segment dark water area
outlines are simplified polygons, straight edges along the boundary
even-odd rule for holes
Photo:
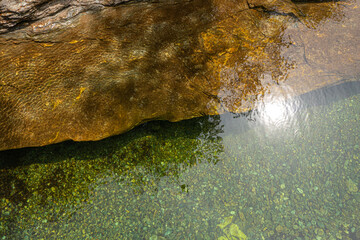
[[[0,232],[3,239],[231,239],[360,239],[359,211],[360,131],[360,81],[353,81],[316,90],[285,101],[275,101],[260,103],[258,109],[246,114],[229,113],[218,116],[209,116],[173,123],[163,121],[151,122],[138,127],[127,133],[97,142],[66,142],[39,148],[30,148],[0,152],[0,193],[1,219]]]

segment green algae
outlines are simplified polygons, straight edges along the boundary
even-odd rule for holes
[[[148,123],[126,134],[97,142],[78,143],[68,142],[40,148],[33,148],[0,152],[0,210],[0,235],[5,239],[216,239],[246,238],[251,239],[355,239],[360,237],[359,208],[359,190],[360,127],[359,123],[360,95],[354,95],[344,99],[337,99],[328,105],[312,105],[291,117],[298,120],[289,128],[264,127],[258,122],[230,114],[189,120],[177,123],[159,122]]]

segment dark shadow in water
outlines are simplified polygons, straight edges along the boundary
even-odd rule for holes
[[[131,142],[135,142],[142,137],[152,135],[157,135],[159,139],[176,138],[186,137],[194,139],[207,137],[216,139],[219,132],[222,132],[218,125],[220,120],[219,116],[207,116],[183,121],[175,123],[164,121],[155,121],[146,123],[124,134],[107,138],[103,140],[91,142],[80,142],[68,141],[42,147],[26,148],[0,151],[0,169],[9,169],[32,164],[41,163],[45,164],[58,162],[68,159],[78,160],[104,158],[111,156],[119,148],[123,147]],[[47,155],[47,159],[38,159],[43,155]],[[176,130],[181,128],[183,131]],[[176,136],[172,135],[176,132]]]

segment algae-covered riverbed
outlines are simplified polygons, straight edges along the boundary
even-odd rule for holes
[[[244,115],[225,114],[218,116],[211,116],[174,123],[164,122],[152,122],[139,127],[125,134],[97,142],[76,143],[68,142],[40,148],[32,148],[0,152],[0,239],[247,239],[360,239],[360,194],[359,190],[360,176],[360,138],[360,82],[355,82],[312,92],[293,101],[301,105],[287,104],[285,110],[279,104],[265,106],[262,110]]]

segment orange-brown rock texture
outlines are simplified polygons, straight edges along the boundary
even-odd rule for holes
[[[41,146],[71,139],[77,141],[97,140],[127,131],[144,122],[157,119],[176,121],[205,115],[220,114],[226,111],[245,112],[253,108],[266,96],[292,97],[325,86],[359,78],[360,48],[360,34],[358,30],[360,21],[359,1],[321,2],[304,3],[281,0],[272,1],[210,0],[139,2],[123,5],[121,1],[94,7],[92,1],[68,1],[69,5],[82,2],[86,5],[80,13],[67,16],[59,22],[55,12],[62,14],[70,7],[43,15],[38,12],[53,2],[43,1],[42,8],[29,8],[27,20],[16,21],[9,15],[4,14],[5,5],[1,5],[11,0],[0,3],[0,21],[4,34],[0,35],[0,150],[34,146]]]

